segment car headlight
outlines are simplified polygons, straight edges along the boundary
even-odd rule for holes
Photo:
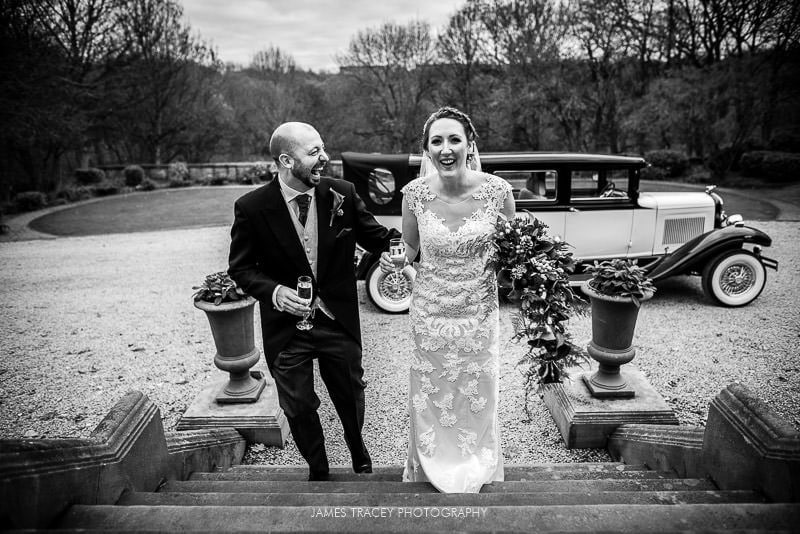
[[[743,222],[743,217],[738,214],[733,214],[724,218],[722,226],[724,227],[738,224]]]

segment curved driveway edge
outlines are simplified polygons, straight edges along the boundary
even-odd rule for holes
[[[758,201],[773,206],[777,212],[776,221],[800,221],[800,184],[777,189],[763,189],[750,191],[741,189],[719,188],[718,190],[724,198],[734,196],[744,202],[753,201],[756,196]],[[0,235],[0,243],[5,242],[50,239],[64,237],[36,231],[29,226],[31,222],[48,214],[89,204],[121,197],[130,193],[126,193],[122,195],[89,199],[84,201],[61,205],[21,214],[8,218],[3,222],[8,228],[8,232]],[[703,191],[706,186],[702,184],[690,184],[678,182],[667,182],[642,180],[642,186],[661,187],[666,185],[676,190],[691,191]],[[226,186],[214,186],[215,189],[249,187],[240,185],[228,185]],[[210,186],[197,186],[186,189],[205,188]],[[174,191],[174,189],[162,189],[161,191]],[[168,230],[173,228],[164,228]]]

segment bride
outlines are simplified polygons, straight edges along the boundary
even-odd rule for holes
[[[499,217],[514,218],[515,209],[511,186],[503,179],[481,172],[475,140],[476,132],[469,117],[458,109],[443,107],[430,116],[424,126],[422,140],[424,163],[421,175],[403,188],[402,233],[406,246],[406,260],[413,260],[421,251],[421,261],[417,263],[410,312],[415,348],[410,368],[409,410],[410,420],[408,456],[403,475],[403,481],[429,481],[441,492],[478,492],[483,484],[503,480],[503,462],[497,415],[499,358],[499,331],[497,287],[494,271],[487,268],[495,225]],[[392,270],[391,258],[384,252],[380,265],[386,273]]]

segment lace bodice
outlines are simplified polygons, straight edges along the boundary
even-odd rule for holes
[[[479,185],[470,198],[458,203],[447,203],[441,200],[435,195],[427,182],[428,177],[418,178],[408,183],[402,190],[407,203],[409,207],[416,217],[421,231],[427,220],[431,218],[439,222],[449,231],[445,236],[458,238],[465,234],[476,230],[475,225],[483,225],[488,224],[493,227],[502,210],[506,198],[511,192],[511,187],[509,183],[502,179],[490,174],[483,174],[485,180]],[[455,221],[459,212],[465,212],[465,205],[469,214],[461,218],[463,222]],[[453,228],[454,223],[457,227]]]
[[[409,183],[403,190],[408,206],[417,219],[422,257],[421,268],[426,269],[434,268],[450,270],[454,264],[471,272],[484,267],[494,226],[501,213],[505,198],[511,191],[510,184],[504,180],[485,173],[485,180],[475,191],[471,197],[459,203],[449,204],[441,200],[433,193],[425,178],[419,178]]]

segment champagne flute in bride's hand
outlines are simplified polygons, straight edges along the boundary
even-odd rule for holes
[[[401,238],[394,238],[390,240],[389,253],[391,262],[392,261],[394,268],[393,288],[396,293],[399,289],[399,285],[401,273],[406,263],[406,251],[405,244]]]
[[[308,305],[310,305],[312,300],[312,281],[310,276],[299,276],[297,283],[297,294],[299,298],[305,300]],[[308,320],[310,313],[310,311],[303,315],[303,319],[296,324],[296,328],[300,330],[307,330],[311,329],[313,325]]]

